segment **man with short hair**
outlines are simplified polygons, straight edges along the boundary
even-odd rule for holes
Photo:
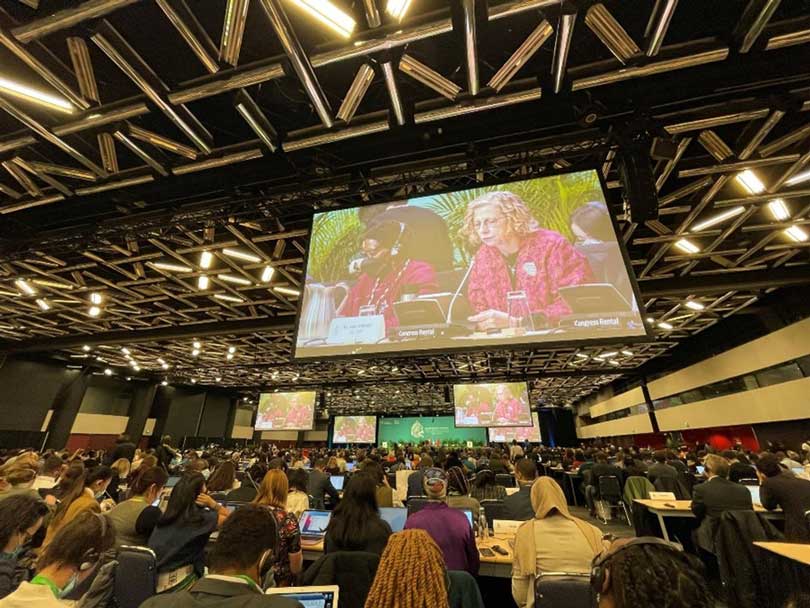
[[[105,462],[108,466],[121,458],[125,458],[131,463],[134,458],[136,447],[127,434],[120,434],[116,440],[116,444],[115,447]]]
[[[46,458],[40,474],[36,476],[32,486],[33,490],[44,490],[51,489],[55,487],[61,474],[66,466],[64,462],[59,456],[51,455]]]
[[[442,550],[447,570],[464,570],[475,576],[478,572],[480,563],[472,526],[462,510],[448,507],[446,501],[448,482],[446,474],[442,469],[430,468],[421,471],[423,478],[423,491],[430,501],[421,510],[407,517],[404,529],[423,529],[429,534]]]
[[[433,460],[427,453],[423,453],[420,458],[418,468],[418,470],[408,476],[408,481],[407,498],[423,495],[423,475],[425,470],[433,467]]]
[[[757,465],[758,476],[761,482],[760,497],[762,506],[769,510],[781,507],[785,516],[785,539],[791,542],[810,543],[810,529],[805,514],[810,508],[810,481],[797,477],[792,473],[783,470],[776,456],[768,453],[759,458]]]
[[[586,502],[592,515],[596,514],[595,507],[595,501],[601,499],[599,488],[599,480],[603,477],[616,477],[621,491],[623,480],[623,470],[616,465],[608,463],[608,459],[605,453],[600,451],[595,454],[594,459],[595,461],[590,470],[590,477],[588,485],[585,488],[585,494]]]
[[[516,439],[513,439],[510,448],[509,447],[510,453],[510,459],[514,462],[523,457],[524,457],[524,451],[522,447],[518,443]]]
[[[320,457],[315,462],[314,470],[310,470],[307,487],[308,493],[314,500],[314,509],[325,509],[325,495],[329,495],[333,505],[337,504],[339,500],[339,494],[332,484],[330,477],[324,471],[327,464],[327,459]]]
[[[515,473],[519,488],[518,491],[509,496],[504,499],[504,513],[506,519],[524,521],[534,518],[534,510],[531,503],[531,488],[537,476],[537,471],[536,464],[533,459],[524,457],[517,461],[515,467]]]
[[[657,450],[653,455],[654,463],[649,466],[647,474],[650,482],[654,484],[658,478],[667,478],[678,479],[678,473],[676,469],[667,463],[667,454],[666,450]]]
[[[168,472],[172,462],[177,456],[177,452],[171,447],[172,439],[170,435],[164,435],[161,439],[161,443],[155,451],[155,455],[158,460],[158,464],[164,468]]]
[[[752,495],[746,487],[728,480],[730,466],[726,459],[716,454],[708,454],[705,459],[704,464],[707,481],[694,487],[691,510],[700,523],[696,536],[697,544],[706,551],[714,554],[714,534],[717,522],[725,511],[736,510],[753,510]]]
[[[757,477],[756,469],[748,464],[744,464],[740,458],[740,453],[733,450],[727,450],[722,453],[722,456],[728,460],[730,466],[729,473],[729,479],[730,481],[739,483],[741,479],[756,479]]]
[[[260,585],[263,566],[271,562],[276,548],[278,532],[274,517],[271,512],[261,507],[249,505],[235,511],[223,524],[209,556],[209,573],[182,591],[154,596],[142,604],[143,608],[303,608],[299,602],[286,598],[264,594]]]

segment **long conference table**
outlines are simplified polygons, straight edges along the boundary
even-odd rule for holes
[[[475,539],[479,550],[480,566],[478,575],[501,578],[511,578],[512,566],[514,557],[512,545],[515,537],[498,536],[485,539]],[[323,555],[324,548],[323,541],[316,544],[302,545],[304,561],[315,561]],[[507,551],[507,555],[501,555],[493,551],[493,556],[485,556],[480,553],[481,548],[491,548],[496,545]]]

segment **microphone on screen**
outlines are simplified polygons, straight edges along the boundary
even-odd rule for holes
[[[455,291],[452,297],[448,307],[448,311],[445,323],[450,324],[451,322],[452,313],[454,304],[467,280],[473,268],[475,259],[473,258],[470,263],[458,287]]]

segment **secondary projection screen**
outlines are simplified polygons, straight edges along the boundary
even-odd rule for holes
[[[308,253],[306,275],[297,327],[295,358],[304,358],[445,350],[601,340],[617,341],[646,335],[633,280],[596,172],[591,170],[354,208],[314,214]]]
[[[260,394],[257,417],[255,426],[256,430],[309,430],[313,429],[314,408],[317,395],[315,391],[285,392],[281,392]]]
[[[542,439],[540,430],[538,412],[532,413],[532,427],[513,427],[491,428],[488,431],[488,438],[490,443],[510,443],[514,440],[520,442],[541,443]]]
[[[455,413],[455,425],[461,427],[469,426],[476,427],[531,427],[532,423],[527,386],[525,382],[513,383],[467,384],[454,385],[453,390]]]
[[[333,434],[332,439],[334,443],[344,444],[349,443],[367,443],[371,444],[376,443],[376,416],[335,416],[334,421]]]

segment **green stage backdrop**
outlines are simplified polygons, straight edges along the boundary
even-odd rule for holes
[[[421,417],[383,418],[379,419],[378,445],[383,442],[392,443],[419,443],[425,441],[440,442],[444,444],[457,444],[466,445],[466,441],[472,441],[474,445],[482,445],[486,443],[486,428],[456,428],[452,415],[442,417]]]

